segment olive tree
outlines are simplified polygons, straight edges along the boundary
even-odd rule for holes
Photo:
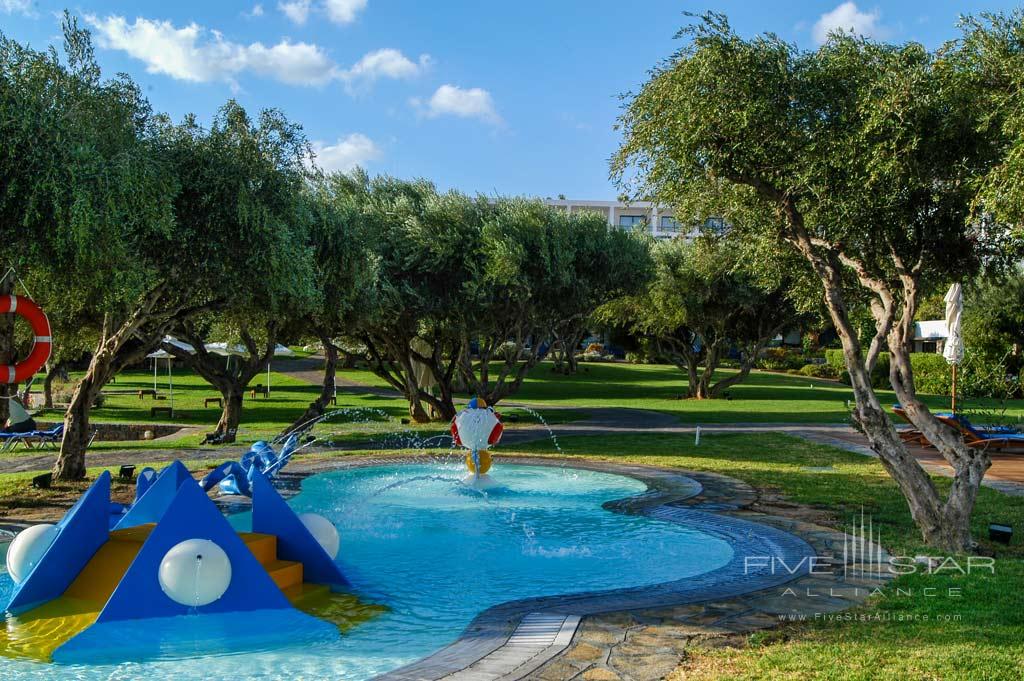
[[[653,275],[653,263],[650,253],[650,237],[644,233],[623,230],[609,225],[604,215],[595,212],[582,211],[569,214],[563,224],[570,234],[568,246],[572,253],[571,273],[562,279],[563,284],[549,302],[551,355],[555,370],[565,374],[575,374],[578,364],[575,353],[586,336],[595,326],[594,312],[610,301],[627,294],[640,292]]]
[[[357,325],[359,340],[366,346],[369,368],[409,401],[411,418],[420,423],[431,419],[431,411],[441,419],[454,417],[454,378],[462,340],[456,323],[479,258],[481,203],[455,192],[441,194],[426,181],[407,182],[388,177],[368,178],[362,173],[350,176],[347,190],[359,204],[367,241],[376,271],[368,294],[373,302],[364,306]]]
[[[646,242],[609,226],[602,216],[584,213],[569,214],[535,200],[499,199],[487,207],[482,229],[480,271],[467,287],[460,325],[464,337],[459,371],[470,391],[493,405],[517,391],[531,369],[542,359],[541,350],[557,341],[570,356],[586,332],[592,314],[600,304],[643,286],[649,269]]]
[[[805,52],[771,34],[746,39],[736,34],[721,15],[711,15],[681,31],[685,47],[656,68],[638,93],[628,98],[621,119],[625,140],[612,165],[625,185],[627,169],[636,173],[632,188],[694,215],[723,215],[749,238],[765,238],[784,245],[803,257],[817,277],[826,308],[841,342],[855,397],[854,417],[904,496],[926,543],[953,552],[973,549],[970,520],[978,489],[990,461],[986,451],[967,447],[957,433],[934,418],[916,391],[908,352],[919,301],[934,286],[971,275],[985,254],[990,230],[982,229],[970,213],[977,185],[999,156],[998,134],[982,125],[986,106],[976,78],[945,51],[931,53],[919,44],[892,45],[836,34],[817,50]],[[890,353],[890,383],[910,419],[952,467],[955,476],[945,496],[904,445],[871,385],[871,370],[884,348]],[[850,295],[868,295],[875,327],[869,343],[862,343],[849,314]]]
[[[360,205],[351,192],[352,180],[348,175],[336,174],[314,177],[302,197],[313,266],[313,284],[317,290],[316,302],[304,319],[298,321],[299,328],[318,339],[324,351],[324,376],[319,395],[285,432],[300,427],[323,414],[334,395],[336,374],[339,357],[338,338],[357,334],[359,321],[374,304],[375,263],[367,247]],[[360,170],[354,176],[364,176]]]
[[[222,413],[213,435],[220,442],[233,442],[241,417],[244,394],[249,383],[267,367],[277,345],[278,335],[292,319],[306,316],[315,299],[311,253],[306,234],[308,226],[301,197],[305,187],[308,146],[301,129],[275,110],[265,110],[254,120],[235,102],[229,102],[221,110],[207,132],[190,119],[177,129],[167,153],[182,187],[174,202],[176,220],[183,230],[199,235],[204,263],[191,284],[195,296],[211,301],[207,315],[179,317],[171,328],[173,334],[194,347],[191,353],[172,343],[164,343],[162,348],[211,383],[222,394]],[[216,337],[232,346],[240,343],[242,350],[227,357],[204,348]]]
[[[54,51],[36,53],[4,37],[0,41],[0,135],[4,141],[0,158],[0,235],[9,246],[10,261],[23,277],[48,280],[40,298],[50,292],[71,300],[82,315],[54,315],[77,324],[96,338],[87,372],[76,388],[64,418],[65,436],[53,471],[56,479],[78,479],[85,475],[84,453],[89,437],[89,411],[103,386],[118,369],[144,357],[169,322],[193,305],[174,285],[173,268],[176,251],[167,243],[174,224],[171,202],[177,184],[159,154],[159,121],[136,86],[124,77],[104,81],[96,64],[88,34],[65,15],[65,61]],[[10,324],[0,332],[4,344],[10,340]]]
[[[688,376],[687,397],[695,399],[719,398],[728,388],[746,379],[763,349],[782,332],[801,324],[801,317],[788,299],[788,281],[765,285],[752,273],[743,270],[735,254],[741,249],[729,241],[705,236],[692,244],[680,239],[658,243],[653,250],[656,276],[640,295],[622,297],[601,309],[600,318],[607,323],[623,328],[635,336],[649,338],[659,354],[667,358]],[[714,375],[721,362],[733,350],[739,353],[740,370],[715,380]]]

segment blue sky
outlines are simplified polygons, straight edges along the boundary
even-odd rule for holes
[[[840,26],[892,41],[919,41],[932,48],[955,36],[959,14],[1011,8],[1015,3],[992,0],[984,4],[941,0],[893,2],[715,2],[575,0],[500,3],[453,0],[304,0],[136,2],[81,0],[69,7],[95,33],[99,60],[106,73],[126,72],[141,84],[154,106],[176,118],[193,111],[204,121],[230,96],[251,110],[276,106],[302,125],[319,150],[324,167],[344,169],[357,162],[372,172],[431,179],[441,187],[473,192],[612,200],[617,192],[607,176],[607,161],[620,140],[613,127],[619,108],[618,95],[639,87],[650,67],[675,50],[674,32],[685,22],[684,11],[722,10],[742,34],[772,31],[804,47],[813,48],[827,27]],[[44,0],[0,0],[0,31],[39,48],[59,40],[59,13],[66,4]]]

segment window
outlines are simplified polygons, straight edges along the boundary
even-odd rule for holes
[[[723,218],[717,217],[706,218],[704,225],[705,229],[717,234],[722,234],[725,230],[725,223]]]
[[[661,231],[670,232],[680,232],[680,223],[673,216],[661,216],[659,226]]]
[[[619,226],[628,231],[634,228],[646,225],[647,221],[647,217],[643,215],[620,215],[618,221]]]

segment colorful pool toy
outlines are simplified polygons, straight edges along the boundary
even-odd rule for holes
[[[464,409],[457,414],[452,423],[451,430],[455,445],[464,447],[469,450],[465,460],[469,474],[463,481],[477,487],[486,487],[495,485],[494,480],[487,474],[492,465],[492,458],[488,449],[499,442],[503,431],[500,415],[481,398],[472,398]]]
[[[226,461],[202,479],[199,484],[204,491],[210,491],[216,484],[224,494],[230,494],[248,496],[252,496],[252,478],[255,471],[260,471],[267,479],[273,479],[288,462],[298,446],[298,435],[292,434],[284,442],[279,453],[275,451],[272,445],[264,441],[255,442],[239,461]]]
[[[110,472],[104,472],[58,524],[34,526],[17,535],[8,550],[7,567],[16,584],[0,634],[0,655],[59,662],[77,662],[160,655],[173,646],[175,638],[196,626],[176,617],[248,615],[258,619],[269,616],[285,630],[291,627],[337,637],[337,626],[306,613],[322,608],[323,601],[349,584],[334,560],[339,544],[337,530],[322,516],[296,515],[259,469],[252,472],[252,532],[237,532],[179,462],[175,462],[154,479],[136,503],[110,527]],[[132,648],[120,651],[116,639],[128,624],[137,636]]]

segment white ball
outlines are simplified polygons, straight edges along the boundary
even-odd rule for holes
[[[232,570],[230,560],[222,548],[212,541],[204,539],[189,539],[176,544],[164,555],[159,568],[159,583],[164,593],[174,601],[182,605],[193,607],[203,606],[218,600],[227,590],[231,582]]]
[[[59,534],[59,528],[52,524],[39,524],[27,528],[16,536],[9,546],[6,561],[7,569],[15,583],[21,583],[32,571],[55,540]]]
[[[320,515],[312,513],[305,513],[298,516],[300,520],[332,560],[337,556],[340,545],[340,538],[337,530],[333,524],[326,518]]]

